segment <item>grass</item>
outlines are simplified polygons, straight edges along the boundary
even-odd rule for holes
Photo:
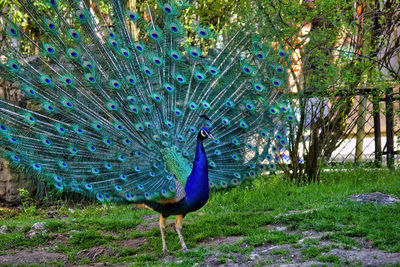
[[[8,229],[7,234],[0,234],[0,255],[15,253],[19,250],[28,248],[32,249],[45,246],[51,247],[53,251],[68,255],[68,264],[102,261],[113,264],[128,263],[143,265],[161,265],[168,258],[171,266],[179,265],[191,266],[197,263],[201,264],[218,253],[216,260],[222,263],[231,260],[237,260],[237,256],[250,257],[251,252],[258,247],[273,245],[291,244],[289,249],[276,249],[271,252],[275,255],[287,255],[290,249],[300,249],[302,256],[302,260],[315,259],[321,262],[338,264],[345,261],[329,253],[330,248],[319,243],[323,241],[335,242],[344,248],[356,247],[360,238],[370,241],[373,247],[390,252],[400,252],[400,204],[386,206],[356,203],[347,198],[350,194],[380,191],[400,197],[400,171],[364,170],[323,173],[321,183],[301,187],[282,181],[281,176],[262,177],[252,182],[230,190],[213,192],[207,205],[199,211],[186,216],[183,233],[189,252],[185,253],[181,251],[177,234],[171,228],[165,232],[169,253],[166,259],[162,251],[161,241],[158,226],[142,233],[135,230],[137,225],[150,222],[142,216],[155,213],[150,211],[134,209],[131,205],[99,204],[68,206],[58,205],[47,208],[25,206],[28,212],[5,209],[0,209],[0,225],[6,225]],[[199,246],[200,242],[222,236],[242,236],[238,242],[215,246]],[[113,253],[104,253],[93,259],[83,256],[79,252],[98,247],[109,247]],[[30,239],[26,235],[32,225],[41,221],[46,222],[45,231]],[[320,240],[308,239],[300,233],[306,230],[327,232]],[[136,247],[123,247],[121,241],[144,237],[147,241]],[[269,230],[269,225],[285,225],[289,231]],[[273,262],[270,258],[264,258],[254,265]],[[56,211],[56,218],[48,218],[48,210]],[[300,239],[304,239],[302,244],[298,243]],[[62,264],[54,261],[53,265]],[[290,211],[297,212],[285,214]]]

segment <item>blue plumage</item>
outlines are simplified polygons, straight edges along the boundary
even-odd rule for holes
[[[20,94],[29,101],[24,108],[11,101],[0,99],[0,147],[12,166],[32,172],[59,190],[72,191],[93,197],[100,201],[129,202],[146,205],[161,213],[160,225],[163,234],[166,216],[177,215],[177,228],[183,248],[185,247],[180,231],[182,220],[187,213],[199,209],[207,202],[210,188],[223,188],[239,185],[245,180],[254,178],[257,174],[268,169],[276,170],[275,160],[280,160],[288,143],[286,135],[288,124],[296,120],[287,93],[286,64],[288,53],[279,47],[279,40],[269,40],[241,28],[228,31],[226,40],[203,25],[195,25],[191,35],[196,36],[191,44],[186,43],[187,32],[179,17],[188,5],[185,1],[158,1],[160,18],[155,19],[149,7],[144,15],[135,10],[127,10],[123,1],[111,0],[105,4],[110,10],[109,17],[105,18],[95,0],[90,7],[86,1],[75,0],[68,2],[67,8],[60,8],[56,0],[48,1],[19,0],[20,7],[31,17],[32,26],[42,35],[38,41],[5,17],[0,18],[6,23],[4,30],[9,40],[1,50],[0,76],[20,83]],[[200,39],[218,38],[217,47],[206,51],[200,45]],[[37,2],[42,2],[50,8],[38,8]],[[26,52],[25,47],[34,47],[31,54]]]

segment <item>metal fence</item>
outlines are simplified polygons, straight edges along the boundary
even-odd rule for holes
[[[346,92],[345,96],[338,93],[336,97],[344,97],[352,100],[352,106],[346,114],[345,130],[336,147],[326,160],[331,164],[356,163],[363,163],[368,165],[377,167],[386,166],[392,169],[400,164],[400,95],[400,88],[389,88],[383,93],[377,89],[365,88],[350,93]],[[333,105],[340,105],[340,100],[331,97],[317,96],[311,93],[305,95],[309,103],[306,108],[306,112],[311,115],[306,121],[306,126],[311,130],[312,125],[311,121],[315,113],[316,102],[324,107],[319,109],[327,113],[332,109]]]

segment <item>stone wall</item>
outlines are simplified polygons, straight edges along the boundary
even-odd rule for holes
[[[24,173],[17,170],[11,169],[8,161],[0,158],[0,203],[5,202],[10,203],[14,203],[19,200],[18,193],[18,188],[26,188],[32,192],[33,187],[32,180],[29,176]],[[18,88],[20,84],[16,83],[12,83],[3,79],[0,76],[0,98],[14,101],[15,102],[22,106],[26,106],[27,103],[24,97]]]

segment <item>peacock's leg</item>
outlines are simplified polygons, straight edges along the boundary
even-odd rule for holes
[[[182,248],[185,251],[187,251],[187,248],[185,243],[183,239],[183,237],[181,233],[182,228],[182,224],[184,217],[183,215],[177,215],[175,225],[176,230],[178,234]]]
[[[160,218],[159,222],[161,234],[162,239],[163,249],[164,252],[167,251],[167,247],[166,244],[164,230],[165,232],[166,222],[166,217],[165,217],[161,214],[160,213]]]

